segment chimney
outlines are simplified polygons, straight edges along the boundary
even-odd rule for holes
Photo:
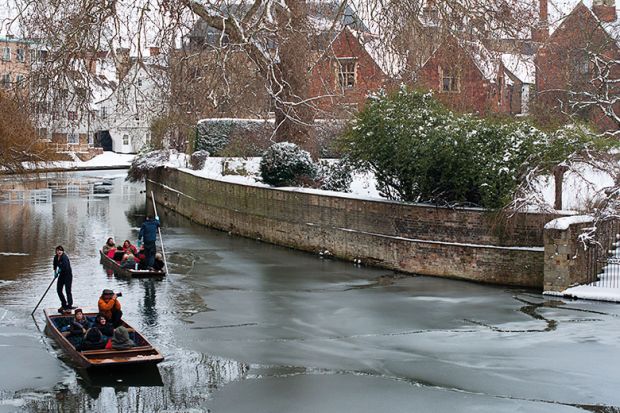
[[[598,17],[601,22],[605,22],[608,23],[617,21],[617,16],[615,0],[593,0],[592,9],[593,13]]]
[[[130,67],[130,48],[116,48],[116,63],[115,61],[116,68],[116,73],[118,81],[121,82],[129,71]]]
[[[532,31],[532,39],[534,42],[538,42],[542,43],[546,41],[549,35],[548,16],[548,0],[539,0],[539,16],[538,21]]]
[[[149,52],[150,56],[154,57],[159,55],[160,51],[160,49],[159,47],[151,46],[153,47],[149,47]]]

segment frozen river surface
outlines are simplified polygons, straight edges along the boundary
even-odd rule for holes
[[[389,271],[364,268],[197,227],[177,216],[160,211],[171,273],[165,280],[127,280],[107,273],[100,264],[97,249],[110,234],[118,240],[137,239],[137,228],[144,218],[145,198],[141,187],[124,183],[122,172],[68,174],[57,177],[52,203],[33,205],[0,204],[0,412],[88,411],[115,412],[431,412],[620,412],[620,306],[614,304],[550,299],[534,292],[424,277],[400,276]],[[73,265],[76,304],[93,307],[103,287],[124,292],[121,300],[126,319],[146,334],[167,358],[158,368],[93,374],[77,370],[28,315],[52,278],[51,262],[53,247],[63,243]],[[41,307],[58,307],[58,301],[53,288]],[[98,185],[102,177],[112,180],[107,190]],[[42,313],[38,312],[34,320],[43,328]]]

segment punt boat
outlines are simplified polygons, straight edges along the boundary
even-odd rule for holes
[[[61,332],[62,327],[70,324],[74,317],[72,314],[57,314],[55,309],[45,309],[44,311],[48,333],[80,367],[101,369],[103,367],[156,364],[164,360],[164,358],[160,352],[150,344],[146,338],[124,321],[122,323],[126,328],[130,329],[130,338],[135,342],[136,346],[126,350],[116,350],[108,349],[80,351],[76,350],[76,345],[80,339],[75,337],[65,337]],[[92,322],[97,314],[96,312],[85,312],[84,315]]]
[[[164,270],[159,271],[153,270],[146,270],[130,269],[122,268],[116,261],[104,254],[102,250],[99,250],[101,259],[100,258],[100,263],[106,267],[110,269],[116,274],[120,276],[129,277],[162,277],[166,275]]]

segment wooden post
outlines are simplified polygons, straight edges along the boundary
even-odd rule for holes
[[[565,165],[560,164],[553,169],[555,185],[555,190],[554,209],[558,210],[562,210],[562,206],[563,180],[565,172],[567,172],[569,168]]]

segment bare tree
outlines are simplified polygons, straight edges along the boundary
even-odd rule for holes
[[[316,39],[326,34],[328,39],[342,27],[342,16],[347,8],[354,9],[364,26],[363,30],[373,34],[379,59],[410,60],[414,54],[428,55],[429,45],[437,34],[486,39],[496,36],[515,36],[536,10],[524,2],[515,0],[449,0],[445,1],[423,0],[335,0],[328,2],[301,0],[173,0],[169,1],[133,0],[128,2],[89,0],[17,0],[20,12],[18,19],[26,37],[39,39],[48,52],[46,63],[39,68],[35,75],[56,89],[70,83],[75,88],[91,90],[94,80],[92,66],[102,50],[106,50],[117,65],[124,64],[125,55],[118,52],[122,48],[136,54],[140,60],[142,50],[149,46],[158,46],[163,54],[170,56],[181,46],[181,40],[200,21],[212,29],[219,55],[218,65],[210,65],[210,71],[220,70],[221,76],[209,75],[218,82],[212,90],[226,90],[231,82],[229,54],[243,54],[256,74],[255,78],[273,106],[276,119],[276,140],[288,140],[300,144],[314,153],[311,125],[317,110],[315,103],[321,96],[310,96],[309,85],[312,67],[317,55],[313,50]],[[310,12],[310,5],[329,3],[328,19],[319,22]],[[221,102],[221,96],[206,92],[203,96]],[[411,42],[421,32],[429,34],[419,42]],[[324,26],[317,35],[317,24]],[[418,53],[425,45],[426,51]]]
[[[39,140],[34,127],[30,122],[27,112],[24,107],[20,106],[18,97],[2,92],[0,92],[0,173],[22,173],[27,171],[28,164],[35,165],[41,162],[45,162],[53,160],[54,154]]]

